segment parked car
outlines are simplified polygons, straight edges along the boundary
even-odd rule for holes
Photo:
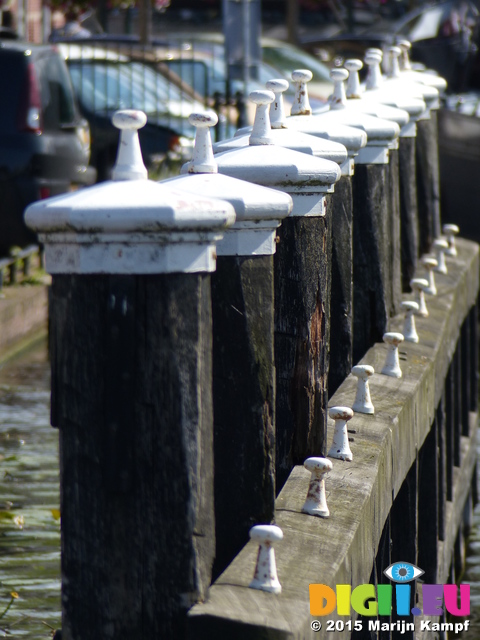
[[[0,255],[5,254],[13,246],[25,246],[37,238],[23,223],[23,212],[27,205],[36,200],[63,193],[69,190],[95,181],[95,171],[89,166],[90,146],[90,133],[87,121],[81,117],[75,98],[67,68],[59,53],[51,45],[37,45],[13,39],[0,40],[0,83],[3,89],[0,93]]]
[[[302,47],[309,52],[332,64],[341,64],[345,58],[362,58],[367,47],[376,47],[386,49],[392,44],[400,39],[406,39],[412,42],[411,58],[436,71],[446,79],[452,91],[464,90],[470,86],[470,80],[477,81],[472,65],[479,67],[478,54],[479,12],[475,4],[469,0],[447,0],[419,6],[394,22],[381,20],[374,25],[361,29],[354,33],[340,32],[336,35],[326,38],[309,37],[302,40]]]
[[[88,120],[92,131],[91,152],[91,162],[97,169],[99,181],[109,179],[116,156],[118,144],[118,133],[111,121],[112,114],[119,109],[141,109],[147,114],[147,125],[139,131],[141,147],[147,169],[160,168],[173,162],[184,162],[191,158],[195,131],[187,120],[192,111],[205,109],[204,104],[194,99],[156,69],[153,64],[134,59],[115,50],[87,44],[60,43],[59,47],[65,57],[81,111]]]
[[[168,42],[154,42],[157,59],[160,60],[198,91],[212,97],[216,90],[223,95],[226,91],[227,69],[223,34],[210,34],[203,36],[196,34],[190,37],[183,35],[173,38]],[[312,70],[314,76],[309,85],[309,94],[316,107],[322,106],[332,91],[333,85],[329,77],[329,68],[315,57],[300,49],[282,41],[269,38],[261,38],[262,59],[258,67],[258,79],[250,80],[245,92],[242,80],[236,79],[230,81],[230,95],[234,96],[237,91],[248,93],[257,88],[264,87],[266,82],[273,78],[284,78],[291,81],[291,74],[295,69],[306,68]],[[286,102],[293,102],[294,89],[292,85],[285,96]]]

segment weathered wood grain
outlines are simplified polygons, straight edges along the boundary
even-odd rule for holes
[[[399,190],[401,230],[401,256],[402,288],[404,292],[410,291],[409,283],[417,267],[417,262],[419,254],[419,227],[416,177],[416,161],[415,138],[404,137],[399,140],[399,165],[400,183]]]
[[[282,487],[293,465],[302,463],[307,456],[321,454],[325,450],[326,427],[327,387],[329,359],[331,279],[331,240],[332,234],[331,215],[328,209],[326,215],[319,217],[289,217],[282,224],[278,232],[279,241],[274,259],[275,313],[275,355],[277,390],[276,409],[276,471],[277,491]]]
[[[326,205],[331,209],[332,223],[331,317],[330,344],[330,357],[328,383],[329,394],[332,395],[350,372],[353,365],[353,269],[353,205],[352,180],[350,176],[343,176],[335,186],[335,192],[330,197]]]
[[[439,155],[438,150],[438,135],[437,116],[435,111],[431,111],[430,119],[417,121],[416,152],[416,158],[418,209],[420,240],[419,246],[421,255],[430,251],[433,240],[440,235],[441,230],[440,213]]]
[[[209,276],[176,274],[165,276],[54,276],[52,287],[53,416],[60,433],[61,504],[62,518],[62,579],[63,639],[90,640],[97,637],[133,640],[139,637],[177,638],[184,636],[185,614],[190,605],[206,598],[214,552],[213,483],[213,424],[211,390],[211,301]]]
[[[213,577],[218,576],[248,540],[248,531],[255,524],[272,522],[274,515],[275,489],[275,424],[274,420],[275,398],[273,272],[273,256],[231,257],[219,256],[217,260],[217,270],[212,276],[214,438],[214,467],[216,548]]]
[[[380,341],[386,330],[391,304],[391,277],[390,252],[391,248],[390,237],[391,229],[388,206],[387,165],[358,165],[353,178],[353,203],[354,209],[353,244],[353,363],[357,363],[374,343]]]

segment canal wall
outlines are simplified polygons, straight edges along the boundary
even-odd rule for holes
[[[25,348],[38,339],[47,335],[48,327],[48,286],[41,284],[35,285],[20,285],[5,287],[2,292],[4,297],[0,298],[0,363],[4,362]]]

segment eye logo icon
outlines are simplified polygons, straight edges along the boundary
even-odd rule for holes
[[[385,576],[391,580],[398,583],[408,583],[424,574],[424,571],[412,564],[407,562],[395,562],[386,569],[384,571]]]

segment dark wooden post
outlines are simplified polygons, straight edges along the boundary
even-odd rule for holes
[[[332,69],[330,74],[334,84],[330,110],[316,117],[327,123],[335,123],[349,125],[362,129],[367,135],[367,145],[359,151],[356,161],[358,166],[353,177],[353,334],[353,361],[357,362],[374,342],[379,341],[386,329],[386,322],[394,306],[392,297],[393,279],[391,255],[393,245],[392,230],[398,226],[393,224],[394,206],[389,200],[389,148],[394,144],[399,132],[398,124],[362,112],[348,104],[344,83],[349,74],[346,69]],[[366,240],[369,247],[364,246]]]
[[[336,163],[268,144],[270,129],[267,107],[274,99],[272,92],[258,92],[251,95],[258,107],[249,147],[216,156],[219,172],[285,191],[291,195],[294,201],[292,215],[284,221],[278,232],[279,242],[274,260],[275,300],[275,353],[277,388],[276,410],[277,426],[277,491],[281,488],[294,464],[302,463],[307,456],[323,454],[326,431],[326,424],[330,295],[329,282],[331,239],[331,225],[324,204],[325,195],[340,177],[340,169]]]
[[[341,166],[343,176],[335,188],[335,192],[327,201],[327,210],[331,210],[332,230],[332,271],[331,294],[331,313],[335,320],[330,329],[330,356],[328,386],[329,394],[332,395],[352,369],[353,345],[353,289],[352,272],[353,212],[352,179],[354,168],[354,159],[367,142],[366,133],[361,129],[338,123],[326,123],[321,118],[313,116],[306,107],[293,116],[286,119],[286,127],[331,141],[341,142],[346,147],[348,156]]]
[[[38,232],[46,248],[46,269],[53,275],[51,312],[52,380],[52,424],[60,429],[60,447],[62,534],[62,630],[64,639],[163,637],[174,639],[185,636],[185,615],[190,605],[207,597],[215,548],[213,498],[212,348],[210,274],[215,269],[215,242],[226,225],[234,222],[234,211],[227,202],[197,197],[147,181],[136,130],[147,121],[144,113],[128,110],[114,115],[114,123],[124,131],[112,181],[57,199],[31,205],[25,219]]]
[[[404,292],[409,291],[410,281],[415,275],[419,253],[419,230],[416,177],[416,137],[401,137],[399,147],[400,202],[401,236],[402,288]]]
[[[248,540],[248,532],[254,524],[273,522],[274,516],[275,488],[275,393],[273,257],[276,247],[276,228],[291,211],[292,203],[290,196],[277,190],[269,189],[217,173],[218,168],[213,156],[209,129],[218,119],[209,112],[190,115],[190,121],[197,129],[193,160],[188,167],[188,174],[169,180],[168,184],[199,195],[221,197],[232,204],[236,212],[236,222],[217,246],[217,270],[212,276],[214,441],[216,550],[213,574],[214,579],[223,571]]]
[[[417,125],[416,163],[417,177],[418,209],[420,236],[420,253],[426,253],[430,251],[433,240],[440,235],[440,198],[439,175],[438,144],[438,133],[436,112],[431,110],[429,119],[420,120]]]
[[[330,363],[328,385],[329,392],[331,396],[350,373],[353,365],[353,249],[352,245],[353,237],[353,209],[352,176],[343,174],[335,188],[335,192],[329,199],[326,207],[331,209],[332,231],[332,259],[331,312],[336,320],[331,324],[330,341]]]

